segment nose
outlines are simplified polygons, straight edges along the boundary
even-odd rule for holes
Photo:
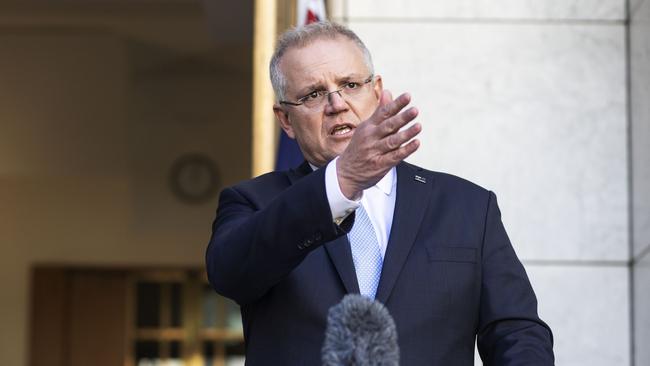
[[[348,110],[348,104],[341,95],[339,91],[332,91],[328,96],[328,102],[325,107],[326,114],[336,114]]]

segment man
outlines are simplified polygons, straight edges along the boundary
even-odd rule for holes
[[[317,23],[286,32],[279,41],[271,65],[271,78],[278,100],[273,109],[282,129],[298,142],[307,162],[295,170],[270,173],[223,190],[206,258],[209,279],[216,291],[240,303],[243,317],[247,365],[319,365],[328,309],[339,302],[346,293],[359,293],[385,303],[397,326],[401,365],[472,365],[475,339],[485,365],[553,365],[552,332],[538,317],[535,294],[504,230],[494,194],[460,178],[425,170],[402,161],[419,148],[420,123],[409,124],[418,114],[416,107],[407,108],[411,97],[405,93],[396,98],[382,88],[382,77],[374,74],[371,57],[361,40],[350,29],[331,23]]]

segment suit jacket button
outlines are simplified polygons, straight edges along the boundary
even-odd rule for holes
[[[314,236],[314,238],[316,241],[320,241],[322,239],[322,235],[321,232],[316,232]]]
[[[313,240],[311,239],[307,239],[304,243],[303,245],[306,247],[309,247],[313,244]]]

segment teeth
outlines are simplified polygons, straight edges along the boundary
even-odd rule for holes
[[[335,128],[335,129],[333,133],[335,135],[339,135],[344,134],[350,131],[351,130],[350,127],[346,126],[342,126]]]

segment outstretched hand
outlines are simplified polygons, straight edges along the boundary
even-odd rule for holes
[[[357,126],[349,144],[339,158],[337,165],[337,174],[341,191],[348,199],[358,199],[361,195],[362,191],[374,185],[393,167],[416,151],[420,144],[419,140],[413,138],[421,132],[422,127],[418,122],[400,132],[400,129],[416,118],[418,114],[418,110],[414,106],[402,111],[410,102],[410,95],[405,93],[393,100],[390,91],[383,90],[381,95],[379,105],[370,118]]]

